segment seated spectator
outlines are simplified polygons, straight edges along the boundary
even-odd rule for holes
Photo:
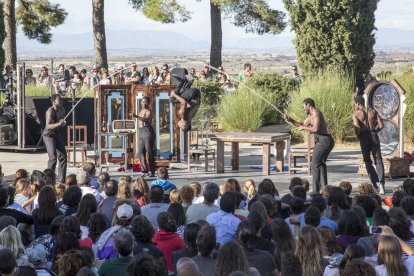
[[[175,272],[177,268],[177,263],[180,258],[187,257],[192,258],[198,254],[197,247],[196,243],[197,235],[201,227],[201,226],[195,223],[190,223],[192,224],[187,225],[185,230],[184,232],[183,239],[185,244],[185,248],[177,251],[173,252],[172,257],[172,262],[174,266]]]
[[[194,191],[194,195],[192,204],[202,203],[204,200],[203,196],[202,195],[202,185],[198,182],[192,182],[190,185],[190,186]]]
[[[134,238],[131,233],[127,230],[122,229],[114,234],[114,245],[119,257],[112,260],[103,262],[100,267],[98,272],[99,276],[103,276],[108,275],[108,276],[117,275],[121,276],[127,275],[126,268],[132,259],[132,254],[134,242]]]
[[[394,192],[392,198],[392,207],[400,207],[402,199],[408,195],[405,191],[401,190],[398,190]]]
[[[330,219],[325,216],[326,204],[325,199],[320,195],[313,195],[311,201],[311,206],[313,206],[319,209],[321,213],[320,224],[318,227],[320,227],[324,226],[328,227],[335,232],[338,230],[338,226],[334,221]],[[305,215],[299,215],[299,221],[301,228],[305,225],[304,216]]]
[[[353,206],[357,205],[363,209],[367,218],[366,223],[369,227],[373,225],[373,217],[374,209],[375,211],[379,207],[377,203],[374,199],[369,196],[356,196],[353,201],[355,201],[354,202]]]
[[[184,232],[186,228],[186,218],[184,209],[180,203],[172,203],[167,210],[167,212],[171,213],[173,216],[177,226],[177,232],[176,232],[183,240],[184,236]]]
[[[254,241],[256,237],[255,229],[252,223],[246,221],[240,223],[236,233],[237,239],[243,248],[250,266],[256,268],[260,273],[260,275],[279,275],[277,270],[276,265],[272,256],[269,252],[260,250],[254,248]]]
[[[345,194],[341,188],[337,187],[332,187],[332,189],[330,193],[329,194],[327,204],[328,204],[328,208],[326,209],[325,214],[328,218],[334,221],[338,221],[340,217],[343,210],[347,210],[350,209],[350,205],[347,202]]]
[[[358,240],[358,244],[359,244],[364,248],[365,256],[369,257],[375,255],[376,251],[374,245],[374,241],[377,236],[379,236],[379,234],[373,234],[373,235],[362,237]],[[390,221],[390,218],[387,212],[383,209],[378,209],[374,211],[373,220],[373,226],[375,227],[384,226],[388,226]]]
[[[82,166],[82,169],[90,175],[91,181],[90,179],[91,186],[95,188],[98,191],[100,186],[98,180],[96,176],[96,171],[95,164],[92,162],[88,162]]]
[[[189,73],[190,77],[194,80],[197,80],[198,78],[198,76],[197,76],[195,68],[190,68]]]
[[[401,208],[406,212],[409,219],[411,223],[410,228],[411,232],[413,232],[414,234],[414,197],[412,196],[406,196],[408,197],[404,197],[401,202]]]
[[[248,203],[248,209],[250,212],[250,208],[252,204],[256,202],[261,195],[269,194],[273,196],[275,196],[275,190],[276,190],[273,182],[269,179],[264,179],[263,181],[259,183],[258,188],[257,195],[254,196]]]
[[[89,239],[89,243],[93,244],[92,245],[92,249],[95,255],[97,254],[97,242],[102,234],[102,233],[106,231],[109,227],[110,226],[108,221],[104,214],[100,213],[96,213],[92,214],[87,224],[88,230],[88,237],[85,239]]]
[[[26,214],[16,210],[12,209],[8,209],[9,198],[8,193],[6,188],[2,187],[0,187],[0,217],[5,215],[10,216],[16,219],[17,223],[20,223],[33,224],[33,220],[32,217]]]
[[[375,194],[375,190],[373,184],[369,182],[361,182],[358,187],[358,191],[359,195],[364,195]]]
[[[41,86],[50,87],[52,84],[52,78],[48,73],[48,68],[44,66],[40,68],[41,69],[37,79],[37,86]]]
[[[59,212],[66,216],[70,216],[76,213],[78,209],[78,207],[82,197],[82,190],[77,186],[70,186],[63,195],[63,198],[61,202],[57,203],[57,206],[59,210]]]
[[[157,179],[151,182],[151,185],[158,185],[162,187],[163,191],[168,191],[168,192],[172,189],[177,189],[176,185],[168,181],[169,177],[168,171],[166,168],[162,167],[159,167],[157,171]]]
[[[246,179],[243,183],[243,192],[244,192],[246,196],[248,201],[252,199],[257,193],[255,182],[251,179]]]
[[[189,185],[184,185],[180,190],[180,195],[181,203],[185,211],[187,211],[187,210],[192,203],[194,196],[194,189]]]
[[[133,184],[133,194],[138,203],[141,207],[147,204],[149,204],[150,200],[149,199],[149,186],[147,182],[144,177],[140,177],[136,179],[136,180]]]
[[[20,178],[16,183],[15,188],[15,192],[14,201],[27,211],[25,212],[27,213],[31,213],[31,206],[32,201],[30,200],[32,191],[31,190],[31,186],[30,181],[25,178]]]
[[[16,259],[14,254],[11,250],[6,248],[2,248],[1,250],[0,248],[0,271],[1,275],[8,276],[13,276],[15,271],[17,267]]]
[[[299,259],[296,255],[290,254],[286,254],[281,264],[280,276],[302,276],[303,274],[301,264]]]
[[[196,222],[199,220],[206,220],[207,216],[219,210],[218,206],[213,203],[218,199],[219,195],[219,188],[217,184],[212,182],[208,182],[203,185],[203,196],[204,202],[191,205],[188,209],[186,213],[187,217],[187,223],[191,223]]]
[[[134,217],[131,223],[131,228],[130,230],[135,238],[135,242],[133,251],[133,255],[136,256],[142,253],[145,253],[150,255],[156,259],[164,262],[164,256],[160,249],[151,241],[155,233],[155,231],[148,219],[144,215],[139,215]]]
[[[235,192],[234,192],[236,196],[236,207],[234,214],[242,221],[246,220],[247,217],[249,213],[249,211],[240,207],[243,206],[242,199],[243,201],[243,196],[241,193]]]
[[[249,264],[246,256],[243,249],[240,244],[236,241],[231,241],[220,247],[216,261],[216,276],[228,276],[231,272],[239,271],[245,273],[244,275],[249,275]]]
[[[292,194],[293,188],[297,186],[302,186],[302,179],[298,177],[295,177],[291,178],[288,189],[289,189],[290,193],[289,193],[285,195],[281,198],[281,202],[285,204],[289,205],[290,201],[291,200],[293,195]]]
[[[97,203],[101,202],[100,201],[100,195],[98,191],[95,188],[91,187],[91,179],[90,174],[82,170],[80,171],[79,171],[77,175],[77,179],[79,183],[79,187],[81,188],[82,192],[82,196],[84,196],[86,194],[90,194],[94,195]]]
[[[29,263],[27,257],[25,254],[25,249],[22,243],[21,236],[20,232],[19,231],[16,227],[9,225],[0,232],[0,248],[5,248],[10,249],[13,253],[18,266],[22,266],[30,264]]]
[[[356,214],[362,229],[362,236],[368,236],[369,234],[369,229],[366,215],[364,209],[358,206],[354,206],[354,207],[350,209]]]
[[[266,225],[265,219],[262,214],[255,210],[251,211],[248,216],[246,221],[247,221],[251,222],[254,226],[255,227],[256,237],[254,241],[254,248],[257,249],[267,251],[272,254],[274,250],[274,246],[272,242],[268,239],[264,238],[261,234],[262,231]]]
[[[115,180],[110,180],[106,182],[105,181],[104,188],[106,197],[99,203],[98,210],[99,212],[104,214],[108,220],[108,221],[112,221],[113,217],[113,207],[117,199],[118,187],[118,182]]]
[[[400,208],[391,208],[388,212],[390,219],[390,221],[389,225],[397,237],[407,243],[410,247],[414,248],[414,234],[410,231],[411,223],[411,222],[408,217],[404,210]],[[406,253],[404,251],[404,256],[408,257],[407,256]]]
[[[79,221],[80,225],[81,233],[81,239],[84,239],[88,237],[89,233],[88,223],[91,217],[97,210],[97,205],[95,197],[91,194],[85,194],[87,195],[83,196],[79,205],[78,211],[75,216]]]
[[[337,242],[335,233],[329,228],[327,227],[320,227],[318,230],[321,236],[321,237],[323,244],[324,256],[328,261],[331,267],[332,266],[339,266],[343,256],[339,251],[341,250]]]
[[[344,210],[341,214],[338,225],[338,233],[337,240],[342,252],[350,245],[358,242],[359,238],[363,237],[363,229],[361,225],[355,212],[351,210]]]
[[[266,211],[266,207],[264,205],[261,201],[255,201],[257,202],[253,203],[250,209],[250,213],[251,212],[255,211],[260,213],[262,215],[265,222],[265,225],[261,232],[261,236],[265,239],[269,240],[270,241],[272,237],[271,229],[272,219],[270,218],[269,217]]]
[[[64,192],[66,191],[66,186],[63,184],[59,183],[55,185],[56,204],[62,201]]]
[[[314,227],[317,228],[320,224],[321,215],[319,209],[315,207],[311,206],[304,212],[305,225],[309,225]]]
[[[127,269],[127,275],[130,276],[143,276],[147,275],[156,276],[164,276],[166,275],[165,271],[165,265],[161,262],[160,262],[150,255],[145,253],[142,253],[137,256],[128,264]]]
[[[216,245],[216,233],[214,227],[208,225],[203,227],[199,230],[197,235],[196,242],[198,254],[192,258],[202,272],[206,276],[215,276],[215,264],[216,262],[212,255],[214,249]]]
[[[67,189],[72,186],[76,186],[78,183],[76,177],[76,175],[74,174],[71,174],[67,175],[65,179],[65,183],[66,189]]]
[[[138,204],[135,198],[133,197],[132,192],[132,188],[130,183],[127,179],[123,179],[121,177],[118,184],[118,188],[117,199],[129,200],[127,201],[129,201],[131,205],[136,205]]]
[[[352,197],[350,195],[352,192],[352,186],[350,182],[348,181],[342,181],[339,185],[339,186],[343,191],[345,194],[347,202],[350,206],[352,203]]]
[[[290,210],[290,217],[286,218],[285,220],[289,227],[294,237],[297,237],[300,231],[300,226],[297,222],[296,224],[291,222],[291,217],[296,216],[301,216],[304,211],[305,206],[304,202],[301,198],[297,197],[292,197],[289,202]]]
[[[198,266],[191,258],[187,257],[182,257],[184,258],[179,259],[177,265],[177,276],[202,276],[203,274],[204,273],[200,273],[200,270]]]
[[[15,202],[14,203],[15,193],[15,188],[10,185],[5,187],[9,196],[9,200],[8,204],[9,204],[7,208],[9,209],[13,209],[23,213],[27,213],[29,212],[25,209],[19,204]],[[28,207],[29,211],[31,208],[30,204]]]
[[[37,275],[42,276],[51,276],[51,275],[46,267],[47,256],[47,252],[45,247],[41,244],[36,245],[36,246],[26,250],[26,252],[28,259],[29,263],[33,265],[36,271]]]
[[[181,202],[180,191],[177,189],[172,189],[169,194],[169,199],[168,203],[171,204],[175,203],[179,203]]]
[[[39,207],[33,210],[32,216],[33,218],[34,230],[35,234],[35,238],[37,238],[48,233],[48,229],[50,224],[57,216],[62,215],[55,204],[56,200],[55,192],[51,186],[45,186],[40,190],[39,197]]]
[[[83,253],[79,250],[69,250],[60,255],[56,262],[57,272],[59,276],[72,276],[76,275],[79,270],[86,265],[86,259]]]
[[[364,253],[363,247],[357,244],[354,244],[347,247],[341,260],[338,267],[334,264],[330,263],[330,265],[326,267],[324,272],[324,276],[338,276],[343,274],[343,271],[348,263],[353,260],[361,260],[363,261],[365,256]]]
[[[403,181],[402,188],[409,196],[414,196],[414,179],[410,178],[408,178]]]
[[[151,187],[150,192],[150,203],[142,207],[141,212],[142,210],[142,215],[146,216],[154,227],[155,228],[157,229],[158,227],[157,217],[159,213],[167,211],[169,205],[165,203],[163,203],[164,196],[164,192],[161,186],[155,185]]]
[[[157,217],[157,221],[159,226],[159,229],[154,236],[152,240],[156,245],[163,253],[166,261],[166,265],[169,272],[174,272],[174,266],[172,262],[172,253],[185,247],[183,240],[176,234],[177,226],[172,215],[168,212],[160,212]]]
[[[376,272],[374,268],[369,264],[361,260],[356,260],[350,261],[345,267],[343,271],[342,276],[356,276],[354,275],[363,276],[376,276]]]
[[[220,210],[207,216],[206,221],[211,225],[215,227],[217,236],[216,237],[217,243],[223,245],[235,238],[235,234],[238,226],[241,221],[236,217],[234,215],[236,200],[236,195],[232,192],[227,192],[221,197],[220,204]]]

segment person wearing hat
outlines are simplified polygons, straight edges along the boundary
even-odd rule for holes
[[[137,66],[135,62],[133,62],[130,67],[130,71],[128,72],[127,73],[125,77],[125,84],[130,85],[135,84],[135,85],[139,84],[140,80],[141,80],[141,76],[139,72],[138,70],[137,72]]]
[[[51,275],[48,271],[45,264],[46,262],[47,256],[47,252],[45,247],[41,244],[37,244],[36,246],[29,248],[26,250],[26,254],[28,258],[29,263],[33,265],[36,270],[38,276],[49,276]]]
[[[90,174],[82,169],[78,172],[77,176],[78,184],[82,191],[82,197],[87,194],[91,194],[94,195],[97,203],[98,205],[101,199],[101,196],[98,190],[91,186],[91,178]]]

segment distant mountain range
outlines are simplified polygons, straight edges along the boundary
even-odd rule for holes
[[[120,30],[107,30],[106,34],[107,40],[107,47],[109,55],[146,55],[169,56],[177,54],[187,54],[192,55],[201,54],[205,54],[209,52],[210,42],[208,38],[205,40],[197,40],[185,35],[176,32],[143,30],[138,31]],[[27,39],[22,33],[18,33],[17,38],[18,52],[20,57],[24,56],[29,57],[54,56],[75,56],[79,55],[86,56],[93,54],[93,39],[91,32],[74,34],[54,34],[52,43],[48,45],[42,45],[36,41]],[[291,41],[295,35],[290,34],[286,35],[267,35],[233,39],[227,37],[223,37],[223,53],[251,53],[277,51],[287,54],[294,54],[294,47]],[[376,31],[377,42],[374,49],[381,51],[409,51],[414,50],[414,30],[388,29],[387,28]]]

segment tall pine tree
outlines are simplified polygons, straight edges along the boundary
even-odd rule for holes
[[[362,80],[364,74],[368,73],[374,63],[375,54],[373,48],[375,41],[375,12],[377,8],[378,0],[283,0],[286,8],[290,14],[291,20],[290,22],[292,29],[296,34],[294,41],[296,48],[299,64],[303,73],[308,76],[315,74],[320,71],[327,70],[333,70],[347,73],[355,76],[358,81]]]

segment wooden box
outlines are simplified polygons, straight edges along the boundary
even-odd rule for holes
[[[390,158],[385,158],[383,159],[384,163],[384,166],[385,176],[391,178],[391,179],[397,177],[409,177],[410,175],[410,159],[405,157],[403,158],[396,157],[392,157]],[[362,175],[366,175],[368,174],[365,167],[365,163],[363,161],[362,157],[361,157],[357,159],[359,164],[358,169],[358,174]],[[372,165],[375,166],[375,164]]]

